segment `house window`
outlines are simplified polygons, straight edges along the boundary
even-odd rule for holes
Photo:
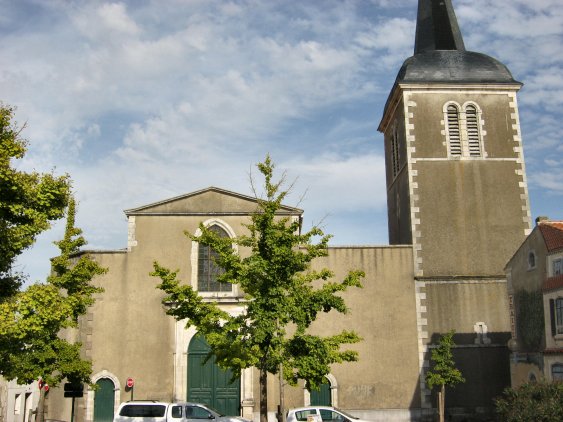
[[[537,268],[536,267],[536,256],[534,251],[530,251],[528,254],[528,268],[529,270]]]
[[[552,381],[563,381],[563,364],[558,363],[553,365],[552,366],[551,372],[552,374]]]
[[[553,260],[553,276],[561,275],[563,272],[563,258],[560,258]]]
[[[555,314],[556,330],[556,334],[563,334],[563,298],[557,298],[555,301]]]
[[[218,256],[217,252],[207,245],[200,244],[198,250],[198,290],[201,292],[232,292],[232,285],[229,283],[221,283],[217,281],[217,278],[225,271],[217,265],[216,260]],[[226,231],[217,225],[214,225],[208,228],[221,237],[229,237]]]
[[[450,157],[480,157],[483,155],[482,138],[481,112],[477,105],[473,103],[467,103],[460,107],[457,103],[449,102],[444,107],[444,119],[446,127],[446,137],[448,148],[448,153]]]

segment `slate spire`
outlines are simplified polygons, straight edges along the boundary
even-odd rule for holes
[[[414,54],[438,50],[450,50],[465,51],[464,43],[453,8],[451,0],[419,0]]]

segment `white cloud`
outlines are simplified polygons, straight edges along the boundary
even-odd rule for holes
[[[133,19],[128,15],[126,5],[122,3],[106,3],[98,6],[94,3],[90,4],[86,3],[86,6],[79,7],[71,10],[71,18],[74,25],[81,35],[92,41],[100,41],[104,43],[111,43],[123,37],[135,36],[141,33],[141,30]]]
[[[17,120],[29,123],[24,135],[30,139],[30,151],[22,167],[71,173],[80,203],[78,219],[93,247],[124,247],[127,233],[122,210],[212,185],[249,193],[246,171],[269,151],[280,168],[288,168],[289,176],[299,177],[297,192],[310,189],[305,204],[307,216],[335,215],[335,226],[326,230],[349,240],[344,233],[366,236],[353,243],[371,243],[377,227],[386,227],[386,221],[365,223],[369,215],[384,220],[385,198],[381,135],[375,132],[387,95],[402,61],[413,53],[416,0],[386,1],[328,0],[309,2],[190,0],[99,2],[73,0],[35,3],[22,1],[3,3],[0,84],[3,102],[18,105]],[[507,64],[517,79],[526,83],[519,96],[530,190],[537,198],[560,194],[557,151],[561,152],[563,124],[558,114],[563,96],[562,12],[558,0],[458,0],[454,3],[467,48],[489,54]],[[370,226],[369,231],[350,228],[356,224]],[[16,24],[10,21],[18,16],[28,16]],[[355,222],[346,217],[347,212],[361,219]]]

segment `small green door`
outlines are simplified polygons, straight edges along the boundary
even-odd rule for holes
[[[113,382],[107,378],[102,378],[95,383],[98,387],[95,393],[94,402],[94,422],[112,422],[114,414],[114,403],[115,387]]]
[[[187,400],[193,402],[199,402],[210,406],[216,409],[222,413],[231,416],[240,415],[240,379],[238,378],[231,382],[232,376],[232,372],[223,370],[216,365],[213,358],[206,361],[210,348],[203,336],[197,335],[192,339],[188,348],[188,371],[187,375],[188,383],[188,389]]]
[[[320,390],[311,390],[310,397],[312,406],[332,406],[331,398],[330,383],[326,382],[320,385]]]

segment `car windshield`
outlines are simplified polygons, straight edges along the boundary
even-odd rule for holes
[[[223,413],[214,408],[207,405],[206,404],[204,408],[205,408],[209,410],[219,416],[226,416]]]

